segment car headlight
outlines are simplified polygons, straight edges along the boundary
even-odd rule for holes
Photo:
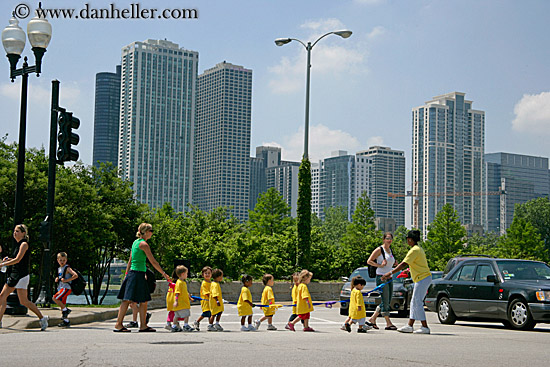
[[[341,297],[349,297],[351,293],[351,291],[349,290],[343,289],[340,294]]]
[[[550,291],[537,291],[536,294],[537,299],[540,301],[550,301]]]
[[[405,294],[403,292],[399,291],[395,291],[394,293],[393,291],[393,296],[396,297],[401,297]]]

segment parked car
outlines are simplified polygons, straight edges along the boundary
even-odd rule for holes
[[[448,260],[453,264],[447,274],[442,278],[435,280],[429,288],[425,303],[429,310],[437,313],[440,322],[446,324],[453,324],[458,319],[490,319],[501,320],[504,325],[520,330],[531,330],[537,322],[550,322],[550,267],[542,262],[526,260],[492,258],[482,257],[461,257]]]
[[[349,300],[351,292],[351,279],[358,275],[364,278],[367,283],[363,290],[365,306],[366,310],[375,310],[377,306],[381,303],[381,296],[379,292],[373,292],[368,295],[365,294],[376,287],[376,279],[369,277],[368,271],[368,267],[362,267],[354,270],[349,278],[345,278],[346,282],[343,286],[340,295],[340,301],[345,301],[340,303],[340,314],[348,316],[349,306]],[[390,303],[392,311],[397,311],[400,317],[407,317],[409,306],[408,301],[410,298],[408,289],[405,285],[402,278],[397,278],[397,274],[393,276],[393,294]]]
[[[444,272],[442,271],[431,271],[432,279],[432,281],[438,279],[442,278],[444,276]]]

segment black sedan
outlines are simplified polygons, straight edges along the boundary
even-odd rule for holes
[[[350,276],[346,278],[346,282],[343,286],[340,295],[340,314],[348,316],[349,302],[351,291],[350,279],[358,275],[364,278],[367,283],[363,290],[365,306],[366,310],[374,310],[381,302],[381,297],[379,292],[373,292],[367,295],[366,293],[372,290],[376,287],[376,283],[375,278],[368,277],[368,267],[362,267],[354,270]],[[408,290],[403,283],[403,279],[397,277],[397,275],[394,275],[393,286],[393,293],[390,304],[392,311],[397,311],[400,317],[406,317],[408,313]]]
[[[436,312],[441,323],[452,324],[458,319],[492,319],[501,320],[504,325],[520,330],[532,330],[537,322],[550,322],[550,267],[545,263],[536,261],[489,258],[467,258],[460,262],[443,278],[433,281],[428,291],[425,303],[429,310]]]

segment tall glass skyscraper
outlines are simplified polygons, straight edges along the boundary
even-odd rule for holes
[[[248,219],[250,174],[250,143],[251,123],[252,71],[241,66],[231,64],[224,61],[212,68],[204,71],[198,78],[197,113],[197,121],[195,134],[194,165],[194,194],[193,201],[201,210],[210,211],[217,207],[224,207],[231,208],[231,212],[242,221]]]
[[[446,203],[451,204],[458,213],[462,224],[482,225],[485,216],[482,196],[474,194],[482,192],[484,185],[484,166],[483,161],[485,112],[472,109],[472,101],[465,100],[465,93],[454,92],[435,97],[424,105],[412,109],[412,188],[413,198],[412,202],[413,226],[422,230],[424,235],[427,235],[427,227]]]
[[[192,201],[193,145],[195,118],[195,99],[198,62],[198,52],[186,50],[169,41],[163,40],[147,40],[143,42],[134,42],[122,49],[122,72],[118,166],[121,170],[123,178],[134,183],[133,187],[138,200],[154,208],[160,207],[168,201],[176,211],[185,212],[186,205]]]
[[[121,74],[121,66],[117,65],[115,73],[107,72],[96,73],[95,94],[94,125],[93,158],[93,165],[97,166],[101,163],[111,162],[116,166],[118,163],[119,126],[120,112],[120,96]]]
[[[485,199],[486,211],[485,230],[499,234],[503,234],[511,225],[513,219],[515,204],[521,204],[539,197],[550,197],[549,159],[547,158],[500,152],[498,153],[485,154],[486,173],[487,177],[486,184],[486,191],[493,192],[504,191],[504,195],[487,195]]]

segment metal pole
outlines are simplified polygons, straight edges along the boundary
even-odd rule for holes
[[[25,159],[26,120],[27,104],[28,75],[27,70],[28,65],[26,58],[23,65],[21,97],[20,124],[18,150],[18,162],[16,186],[14,216],[14,227],[17,225],[22,224],[23,220],[24,181]]]
[[[48,241],[44,242],[44,246],[42,260],[42,282],[40,294],[37,303],[48,306],[52,303],[50,288],[51,251],[51,244],[53,240],[54,206],[55,192],[56,166],[57,136],[57,123],[59,103],[59,80],[52,80],[52,87],[51,112],[50,142],[49,153],[48,180],[48,192],[47,196],[46,221],[49,223],[48,228]]]
[[[310,87],[310,76],[311,62],[310,64],[311,56],[311,51],[312,47],[311,42],[308,42],[306,49],[307,51],[307,55],[306,78],[306,91],[305,114],[305,120],[304,143],[304,154],[303,158],[308,160],[308,151],[309,129],[309,109]]]

